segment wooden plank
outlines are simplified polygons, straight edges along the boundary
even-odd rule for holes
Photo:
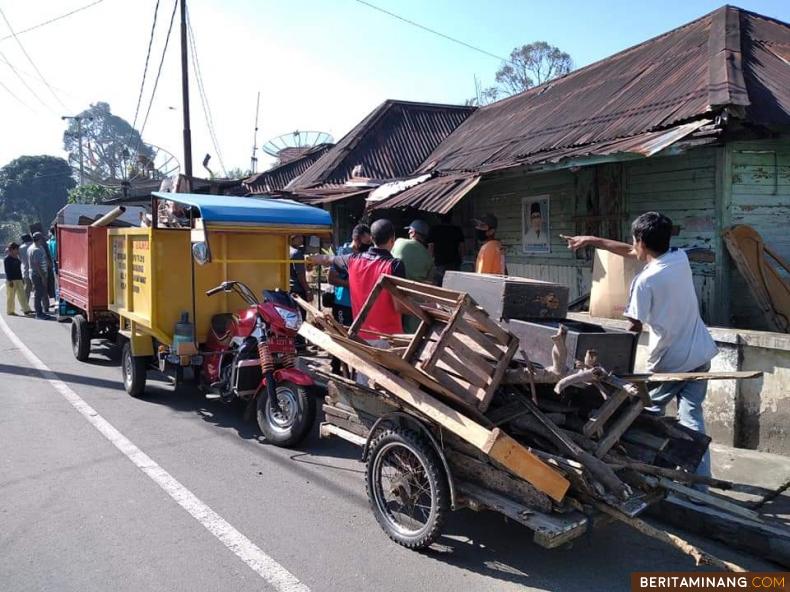
[[[479,404],[478,409],[484,413],[488,408],[498,388],[511,361],[515,355],[520,345],[519,340],[513,336],[508,349],[498,364],[485,394]]]
[[[509,342],[512,336],[495,322],[479,307],[475,306],[471,306],[466,311],[467,314],[478,323],[488,332],[503,345],[507,345]]]
[[[679,484],[665,477],[646,477],[647,482],[653,486],[660,486],[666,489],[680,493],[690,498],[698,500],[705,504],[752,521],[761,522],[763,521],[759,513],[737,504],[703,492],[694,488]]]
[[[431,346],[423,350],[423,359],[426,360],[419,365],[426,371],[431,371],[436,364],[443,348],[447,344],[449,339],[453,336],[456,324],[462,316],[462,308],[459,306],[455,308],[446,325],[440,334],[438,340]]]
[[[490,433],[489,440],[482,450],[488,454],[492,459],[506,468],[515,475],[528,481],[538,489],[557,501],[562,501],[570,485],[569,481],[559,473],[547,465],[526,448],[498,428],[494,428]]]
[[[409,361],[414,355],[431,327],[430,321],[426,320],[422,320],[415,334],[413,335],[411,340],[403,355],[403,359]]]
[[[600,438],[604,427],[606,423],[611,417],[630,396],[625,390],[620,389],[607,399],[594,415],[590,416],[589,420],[583,425],[582,433],[589,438],[596,437]]]
[[[389,284],[399,287],[407,288],[416,292],[458,302],[465,294],[456,291],[443,288],[429,284],[426,284],[394,276],[384,276]]]
[[[454,372],[459,376],[476,386],[485,389],[491,381],[491,377],[489,373],[484,372],[474,366],[468,365],[462,360],[457,357],[453,350],[446,348],[441,356],[437,368],[444,368]]]
[[[320,436],[323,438],[334,435],[350,442],[358,446],[364,446],[367,440],[367,439],[329,423],[321,423],[319,430]]]
[[[455,351],[459,357],[468,364],[476,366],[479,369],[489,374],[493,373],[494,367],[481,356],[475,352],[465,344],[455,335],[451,335],[447,340],[447,346]]]
[[[713,380],[752,379],[762,377],[763,371],[735,371],[733,372],[697,372],[675,373],[651,373],[624,375],[618,377],[624,380],[631,382],[675,382],[705,380]]]
[[[520,479],[516,479],[509,473],[495,467],[484,460],[447,447],[444,452],[450,466],[454,478],[471,481],[476,483],[487,489],[496,491],[510,497],[532,509],[545,512],[550,512],[552,508],[551,502],[547,496],[539,492],[528,482]]]
[[[381,277],[372,290],[348,331],[348,336],[353,337],[357,335],[369,312],[379,295],[383,289],[382,284],[382,279],[388,276],[381,276]]]
[[[419,319],[423,323],[431,323],[431,320],[428,314],[417,304],[397,293],[393,291],[394,292],[389,292],[394,301],[400,305],[404,309],[408,310],[411,314]]]
[[[499,361],[503,357],[504,353],[498,343],[490,338],[468,323],[461,317],[457,322],[457,330],[461,332],[477,344],[483,350],[488,352]]]
[[[442,385],[451,390],[469,406],[477,412],[478,405],[480,400],[486,391],[473,385],[462,378],[446,372],[438,368],[434,368],[434,376]],[[475,413],[475,417],[479,417],[479,413]]]
[[[303,337],[371,378],[383,388],[428,418],[487,454],[513,474],[528,481],[538,489],[558,501],[562,500],[570,484],[561,474],[544,463],[527,449],[498,429],[490,430],[426,393],[419,390],[398,376],[369,362],[336,342],[333,338],[307,323],[303,323],[299,331]]]
[[[605,437],[601,439],[595,452],[595,456],[600,459],[604,457],[605,455],[620,438],[625,431],[641,413],[644,407],[643,403],[640,399],[636,399],[631,404],[613,424],[607,432]]]
[[[537,512],[515,502],[507,497],[469,482],[460,482],[458,486],[459,490],[464,496],[473,500],[491,510],[498,512],[534,531],[534,541],[543,547],[549,549],[560,546],[585,534],[588,530],[588,518],[580,512],[575,512],[561,516]]]

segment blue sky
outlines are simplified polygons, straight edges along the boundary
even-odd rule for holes
[[[379,103],[387,98],[458,103],[474,94],[474,75],[486,86],[492,84],[498,61],[406,24],[352,0],[189,0],[203,74],[226,167],[249,166],[256,92],[262,93],[259,141],[296,129],[319,129],[340,137]],[[370,0],[375,4],[505,58],[514,46],[542,39],[569,53],[579,68],[699,17],[722,5],[713,1],[611,2],[490,0],[486,2],[465,0]],[[133,119],[155,0],[104,0],[101,4],[20,37],[26,49],[71,112],[78,111],[99,100],[108,101],[116,114]],[[0,42],[0,50],[49,104],[46,108],[37,103],[4,64],[0,64],[0,79],[23,100],[21,104],[0,88],[1,165],[21,154],[40,153],[61,155],[62,111],[11,38]],[[166,62],[144,137],[181,157],[179,66],[173,44]],[[2,7],[17,30],[87,4],[89,0],[5,0]],[[214,154],[196,95],[193,91],[194,158],[198,164],[206,152]],[[753,0],[740,3],[740,7],[790,22],[790,0]],[[173,0],[162,0],[152,63],[157,62]],[[0,24],[0,37],[8,34]]]

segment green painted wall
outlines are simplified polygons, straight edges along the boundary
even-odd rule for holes
[[[748,224],[755,228],[762,236],[767,246],[777,252],[786,261],[790,261],[790,139],[732,143],[728,145],[729,155],[729,165],[725,173],[731,186],[729,203],[724,205],[724,214],[732,224]],[[727,263],[733,267],[730,273],[730,309],[733,325],[737,327],[764,329],[768,327],[755,302],[745,282],[727,256]]]

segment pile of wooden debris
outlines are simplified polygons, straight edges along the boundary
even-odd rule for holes
[[[672,544],[698,559],[725,569],[740,569],[708,555],[682,540],[636,518],[637,514],[671,490],[742,516],[752,511],[692,486],[753,491],[748,487],[694,475],[711,439],[684,427],[674,420],[642,413],[649,402],[647,381],[753,378],[754,373],[650,375],[615,376],[597,364],[597,352],[587,351],[584,359],[568,365],[563,325],[546,346],[551,352],[552,366],[538,367],[520,350],[519,339],[494,321],[466,294],[384,275],[348,331],[327,314],[299,301],[309,314],[299,333],[342,362],[340,374],[318,369],[329,381],[323,430],[362,444],[381,426],[381,419],[400,412],[424,422],[441,451],[456,488],[456,499],[497,510],[533,528],[536,542],[553,548],[579,535],[593,522],[577,521],[578,528],[553,528],[552,515],[603,517],[619,519],[649,535]],[[378,335],[377,347],[358,336],[368,314],[381,293],[387,293],[400,308],[421,320],[415,335]]]

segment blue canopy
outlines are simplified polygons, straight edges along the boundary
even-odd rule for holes
[[[264,198],[240,197],[236,196],[154,192],[152,195],[159,199],[170,200],[198,208],[205,223],[215,223],[273,225],[331,226],[331,217],[328,212],[319,208],[299,203],[291,200]]]

